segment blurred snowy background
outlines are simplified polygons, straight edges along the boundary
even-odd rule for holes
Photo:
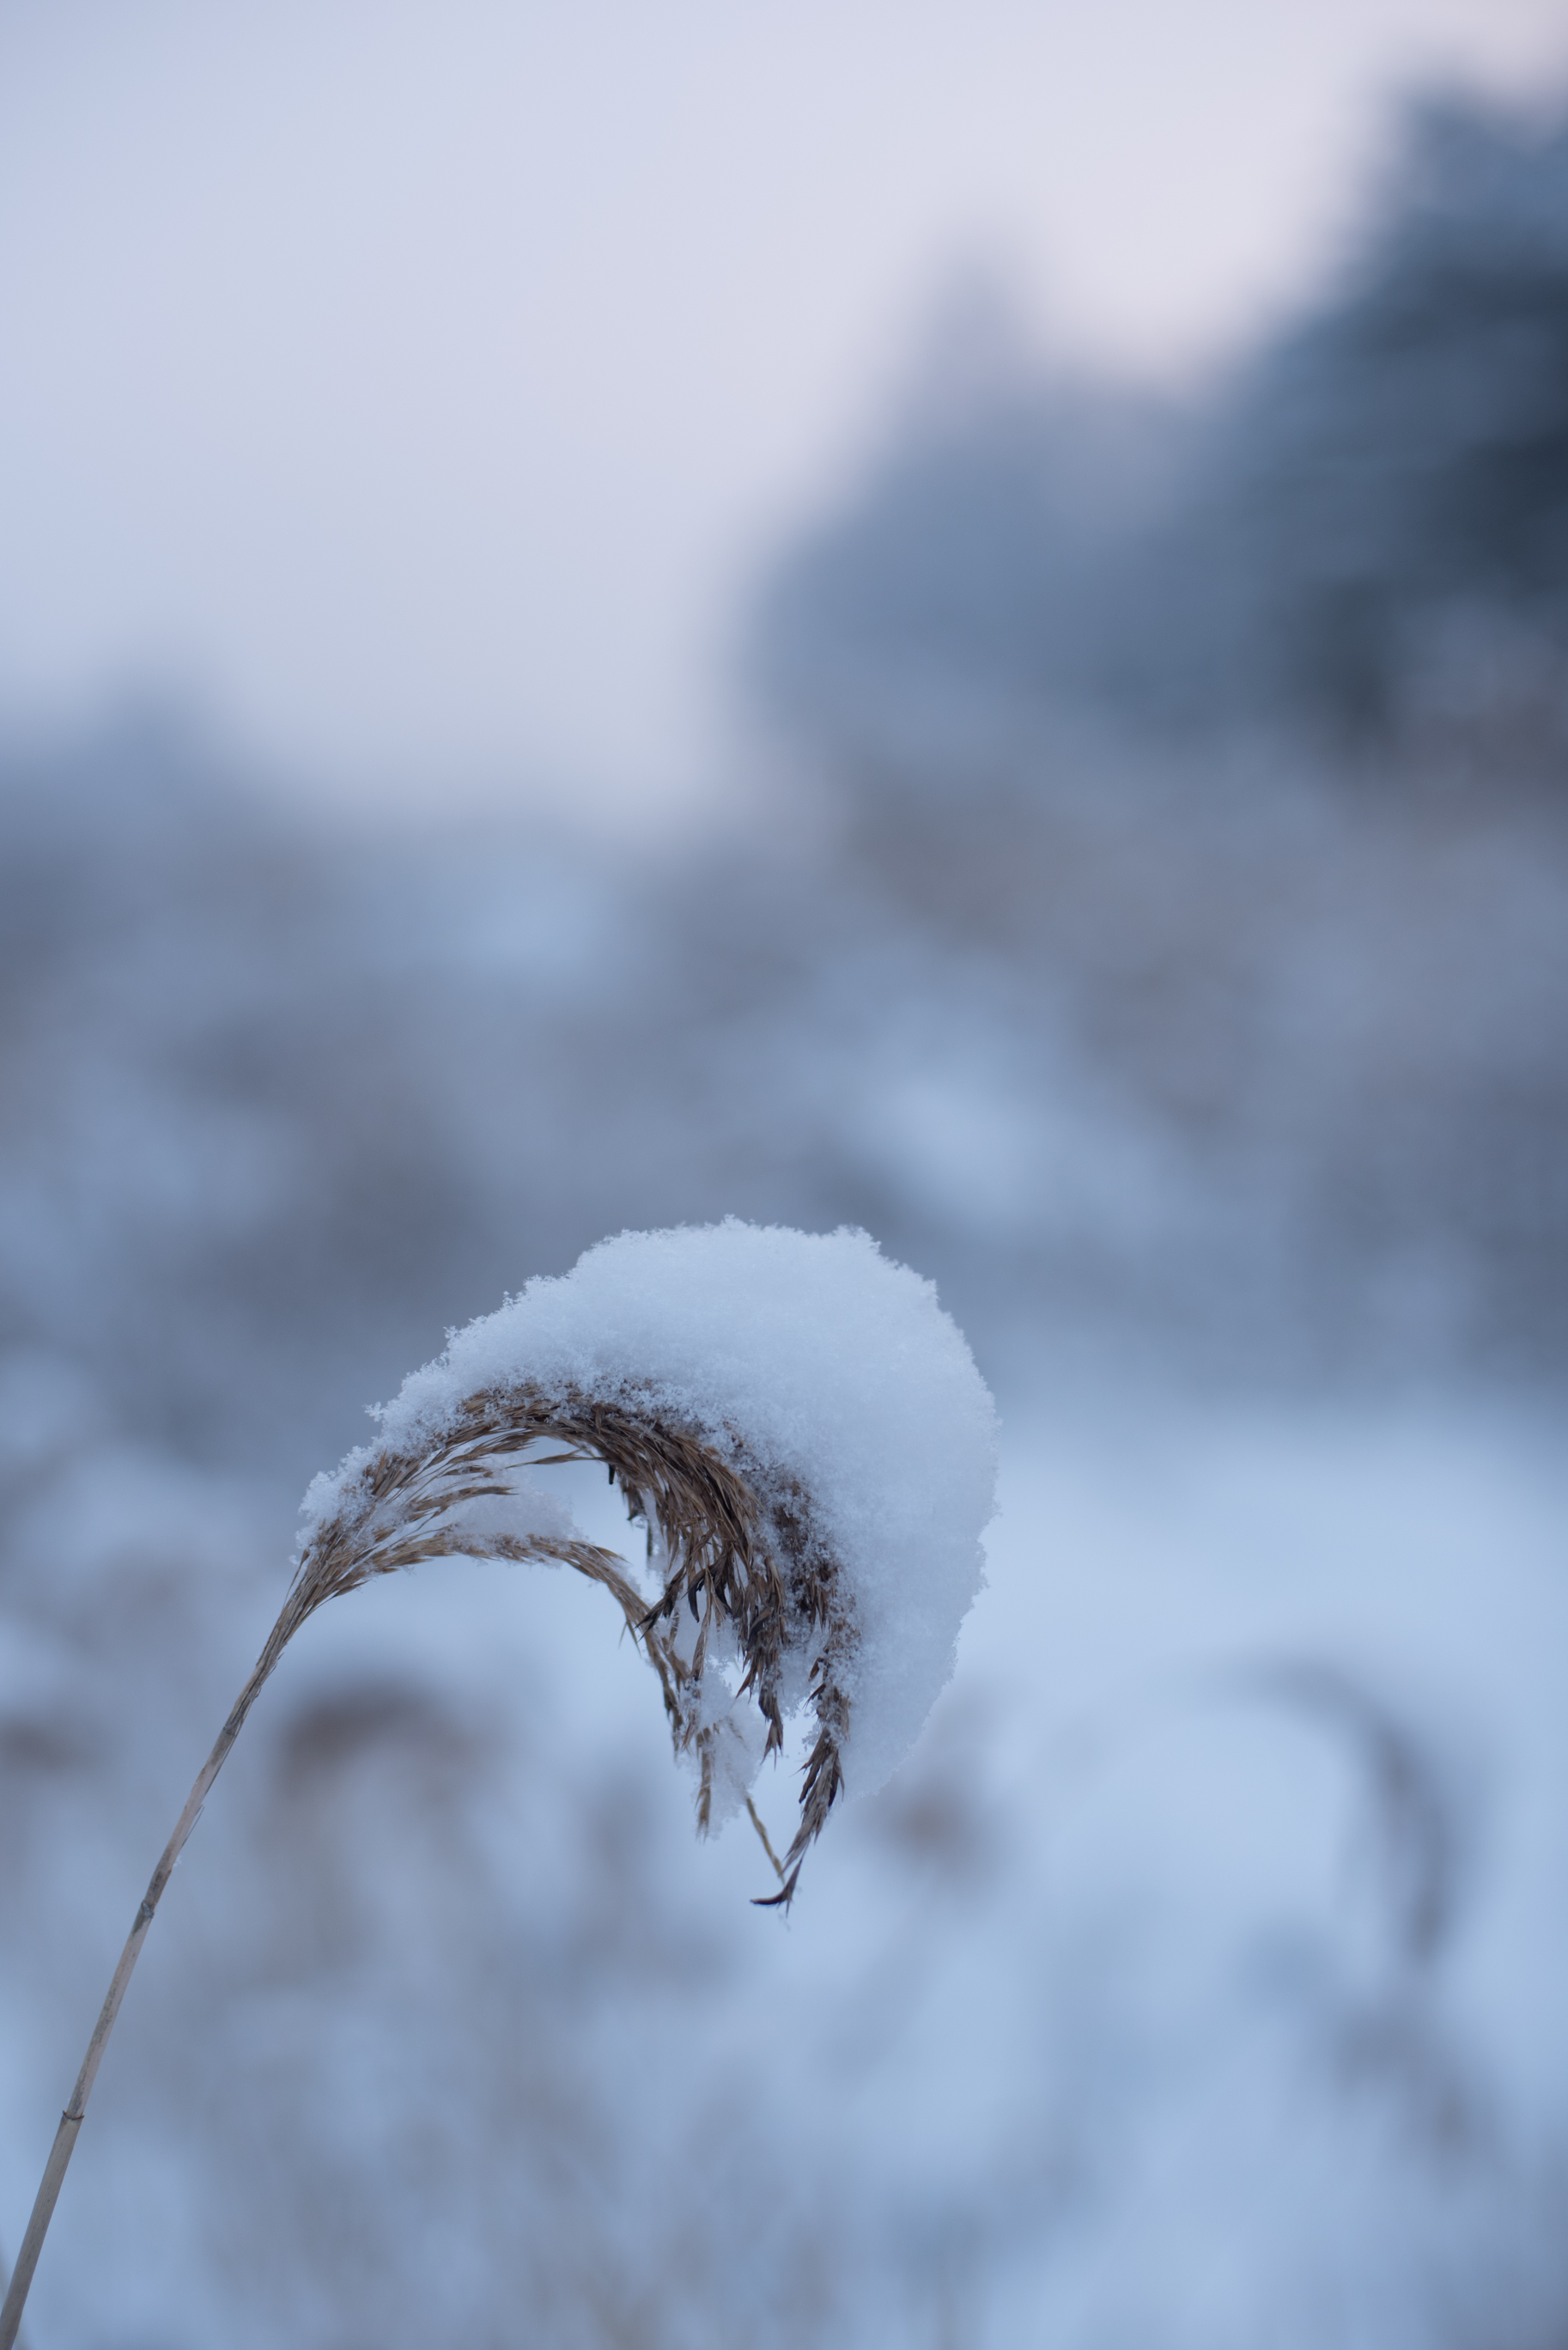
[[[99,2085],[28,2314],[34,2350],[830,2345],[908,2350],[1552,2350],[1568,2325],[1568,16],[1547,5],[829,6],[575,10],[80,5],[0,19],[0,2254],[14,2251],[63,2095],[146,1874],[281,1596],[297,1494],[452,1325],[616,1229],[722,1215],[867,1229],[940,1284],[1003,1405],[1005,1506],[956,1679],[902,1776],[829,1832],[788,1925],[746,1906],[767,1872],[742,1830],[698,1847],[655,1698],[602,1596],[558,1573],[452,1565],[361,1595],[309,1627],[263,1701],[170,1895]],[[568,1471],[588,1532],[615,1539],[616,1497]]]

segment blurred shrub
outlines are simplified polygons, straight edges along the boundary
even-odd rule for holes
[[[784,556],[759,602],[750,656],[758,698],[833,814],[843,855],[868,889],[957,950],[1010,970],[1015,1016],[1129,1125],[1164,1208],[1121,1266],[1151,1313],[1266,1354],[1287,1329],[1306,1353],[1562,1364],[1568,1330],[1568,1079],[1560,1048],[1568,999],[1568,131],[1451,100],[1416,110],[1359,249],[1318,304],[1183,411],[1093,386],[980,379],[964,402],[927,402],[857,499]],[[1049,1252],[1052,1216],[1043,1179],[1038,1236]]]

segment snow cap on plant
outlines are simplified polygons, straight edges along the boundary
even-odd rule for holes
[[[698,1762],[700,1824],[742,1799],[792,1711],[812,1716],[798,1830],[780,1868],[779,1903],[792,1899],[802,1859],[842,1788],[868,1793],[896,1767],[951,1669],[958,1627],[981,1580],[980,1535],[992,1511],[993,1408],[964,1342],[927,1282],[885,1259],[863,1232],[815,1236],[729,1222],[715,1227],[621,1236],[588,1252],[565,1279],[538,1279],[495,1314],[470,1324],[378,1414],[380,1436],[310,1487],[294,1579],[280,1615],[193,1784],[139,1906],[52,2147],[0,2314],[0,2350],[10,2350],[102,2057],[162,1893],[252,1707],[294,1634],[324,1602],[393,1569],[451,1555],[566,1561],[610,1589],[659,1676],[676,1748]],[[639,1591],[618,1556],[587,1543],[526,1471],[542,1459],[600,1459],[648,1529],[651,1588]]]
[[[981,1581],[981,1534],[994,1508],[994,1409],[965,1342],[928,1282],[886,1258],[862,1231],[811,1235],[730,1220],[715,1226],[622,1235],[589,1250],[565,1278],[543,1278],[462,1331],[379,1412],[379,1436],[309,1489],[296,1583],[275,1635],[277,1651],[316,1606],[379,1573],[450,1555],[563,1560],[607,1586],[659,1675],[676,1749],[696,1760],[702,1828],[740,1804],[793,1713],[809,1721],[798,1830],[782,1865],[784,1901],[838,1793],[869,1794],[898,1766],[951,1670],[959,1626]],[[527,1477],[529,1463],[590,1457],[603,1461],[647,1531],[650,1584],[639,1589],[618,1557],[582,1541],[561,1509]]]

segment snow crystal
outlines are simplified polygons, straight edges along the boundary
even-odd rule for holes
[[[953,1668],[958,1630],[982,1579],[981,1533],[994,1513],[994,1407],[965,1341],[928,1281],[887,1258],[864,1231],[814,1235],[730,1219],[716,1226],[621,1234],[589,1250],[566,1277],[535,1279],[498,1311],[452,1334],[444,1356],[409,1377],[395,1401],[378,1409],[381,1444],[404,1452],[439,1442],[470,1396],[524,1384],[607,1400],[635,1389],[653,1411],[728,1450],[737,1441],[765,1472],[799,1480],[814,1499],[815,1523],[835,1555],[859,1638],[848,1686],[853,1715],[845,1751],[846,1794],[872,1793],[901,1762]],[[361,1450],[306,1496],[307,1533],[329,1513],[369,1456]],[[518,1503],[532,1527],[540,1510],[537,1492]]]

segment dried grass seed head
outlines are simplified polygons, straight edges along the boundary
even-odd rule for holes
[[[926,1282],[886,1259],[865,1233],[804,1234],[729,1222],[718,1226],[621,1236],[589,1252],[565,1279],[536,1281],[496,1313],[467,1326],[379,1412],[380,1438],[311,1487],[296,1582],[265,1667],[316,1607],[376,1575],[450,1555],[564,1561],[607,1587],[659,1676],[676,1749],[697,1762],[699,1824],[706,1828],[745,1802],[761,1761],[781,1747],[786,1718],[804,1712],[809,1735],[797,1833],[783,1865],[785,1894],[841,1791],[870,1792],[901,1759],[950,1669],[959,1624],[981,1580],[980,1534],[993,1508],[994,1437],[992,1403],[961,1337]],[[525,1474],[542,1458],[602,1460],[648,1530],[652,1586],[640,1589],[618,1556],[587,1543]]]

